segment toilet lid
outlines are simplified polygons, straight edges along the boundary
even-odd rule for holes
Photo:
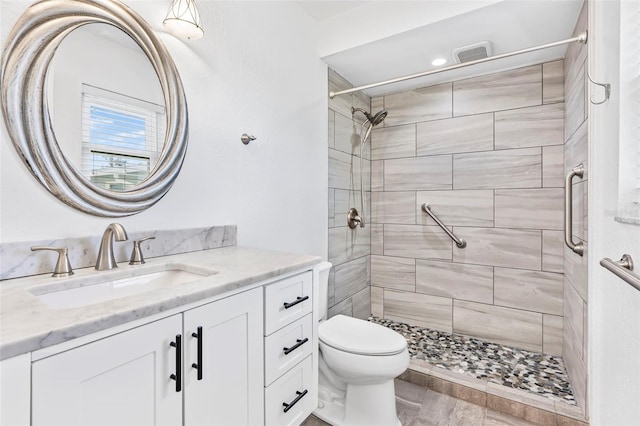
[[[318,335],[321,342],[334,348],[343,351],[355,354],[370,355],[390,355],[402,352],[406,348],[407,343],[404,337],[400,334],[386,327],[370,322],[342,315],[337,315],[321,323],[318,330]]]

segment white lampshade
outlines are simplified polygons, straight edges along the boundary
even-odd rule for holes
[[[193,40],[201,38],[204,32],[201,26],[199,12],[194,0],[173,0],[163,24],[168,31],[180,38]]]

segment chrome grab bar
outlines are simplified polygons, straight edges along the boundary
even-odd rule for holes
[[[568,247],[581,256],[584,254],[584,246],[583,242],[573,243],[573,237],[572,227],[573,223],[573,211],[572,200],[573,196],[572,185],[572,181],[574,176],[581,178],[584,176],[584,167],[582,163],[570,169],[572,170],[567,175],[565,181],[565,242]]]
[[[633,261],[630,255],[624,254],[620,260],[621,261],[614,261],[609,258],[604,258],[600,261],[600,265],[607,269],[639,291],[640,291],[640,276],[631,272],[634,268]]]
[[[426,204],[422,204],[422,209],[439,225],[452,240],[456,243],[457,247],[461,248],[465,248],[467,244],[464,239],[460,239],[451,232],[437,217],[431,210],[430,205]]]

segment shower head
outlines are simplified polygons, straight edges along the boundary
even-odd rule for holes
[[[352,107],[352,116],[357,112],[362,112],[366,118],[365,122],[362,123],[363,129],[366,124],[369,123],[369,125],[364,136],[361,140],[361,147],[366,143],[369,136],[374,126],[376,126],[383,122],[386,117],[388,113],[386,110],[382,110],[374,115],[372,115],[364,109]]]
[[[372,126],[376,126],[380,124],[385,119],[387,115],[387,111],[386,110],[382,110],[375,114],[376,115],[371,115],[370,113],[365,110],[361,108],[356,108],[352,107],[352,114],[355,114],[356,111],[362,112],[365,116],[368,122],[369,121],[370,122]]]
[[[382,123],[388,114],[386,110],[382,110],[377,113],[371,118],[367,117],[372,124],[373,126],[377,126],[378,124]]]

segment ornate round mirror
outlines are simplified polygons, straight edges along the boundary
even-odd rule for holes
[[[42,0],[30,6],[21,17],[9,36],[2,60],[2,107],[9,134],[21,158],[38,181],[50,192],[69,205],[93,215],[116,217],[139,213],[157,202],[171,187],[181,167],[187,148],[187,106],[181,82],[172,59],[154,32],[143,19],[125,5],[113,0]]]

